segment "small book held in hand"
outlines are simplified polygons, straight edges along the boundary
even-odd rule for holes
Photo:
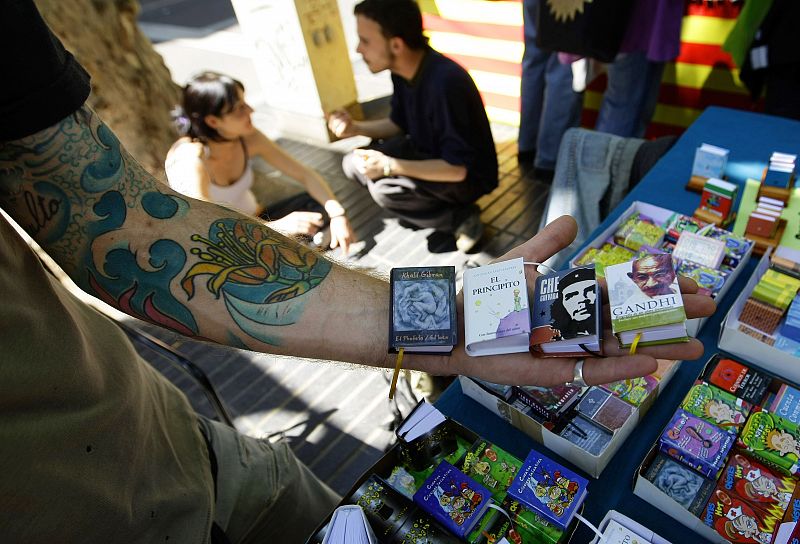
[[[564,531],[585,498],[587,490],[587,480],[535,450],[531,450],[508,491],[508,495],[539,514],[545,519]]]
[[[597,301],[600,290],[593,266],[575,268],[537,277],[534,295],[532,328],[530,339],[530,349],[535,354],[544,354],[552,356],[579,356],[588,354],[596,354],[601,351],[602,338],[601,311]]]
[[[466,351],[468,355],[477,356],[523,352],[528,351],[530,328],[530,315],[523,259],[518,258],[465,270],[464,274],[464,306]]]
[[[450,353],[457,342],[457,322],[455,304],[456,293],[455,284],[455,268],[446,266],[410,267],[392,269],[390,279],[390,303],[389,352],[397,352],[401,348],[409,352]]]
[[[641,332],[638,345],[642,346],[688,341],[685,312],[676,274],[671,255],[666,254],[649,254],[629,262],[611,266],[605,270],[613,331],[623,347],[630,346]]]
[[[491,493],[483,486],[467,476],[448,462],[442,461],[414,495],[413,500],[418,505],[434,519],[440,523],[454,534],[462,538],[468,535],[481,518],[489,506],[491,499]]]

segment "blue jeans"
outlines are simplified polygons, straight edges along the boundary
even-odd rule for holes
[[[536,151],[535,167],[546,169],[554,169],[560,141],[567,128],[578,126],[582,104],[582,93],[577,93],[572,90],[572,72],[570,66],[559,63],[555,52],[542,51],[535,46],[536,35],[535,22],[538,0],[523,0],[524,41],[525,49],[522,64],[521,91],[521,110],[518,148],[520,152]]]
[[[624,138],[581,128],[571,128],[565,133],[560,147],[557,165],[540,228],[562,215],[572,215],[578,223],[578,235],[573,243],[545,263],[556,269],[566,266],[565,259],[584,244],[587,238],[606,216],[624,197],[628,192],[631,171],[637,152],[645,141],[637,138]]]
[[[619,53],[608,67],[608,85],[599,111],[595,129],[604,132],[623,137],[643,137],[656,107],[664,66],[664,62],[650,62],[644,52]]]

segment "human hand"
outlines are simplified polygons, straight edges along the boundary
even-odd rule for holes
[[[385,177],[385,168],[390,165],[391,158],[379,151],[367,149],[360,149],[355,151],[355,159],[354,164],[357,171],[366,176],[372,180],[379,179]]]
[[[315,212],[297,211],[289,214],[284,217],[277,220],[268,222],[267,225],[272,228],[288,235],[313,235],[321,228],[324,223],[322,214]]]
[[[331,132],[338,138],[345,138],[357,135],[356,126],[350,114],[342,110],[338,110],[331,113],[328,117],[328,126]]]
[[[552,386],[572,381],[576,358],[548,358],[534,357],[528,353],[479,357],[466,356],[462,339],[451,357],[437,364],[435,368],[451,368],[453,373],[473,376],[493,382],[516,385],[531,385]],[[604,358],[587,357],[583,369],[584,380],[591,385],[600,384],[643,376],[654,372],[657,367],[656,359],[695,359],[703,355],[703,344],[694,338],[688,342],[642,347],[633,355],[628,355],[628,349],[622,349],[612,332],[606,293],[603,289],[604,333]],[[577,234],[577,225],[570,216],[562,216],[549,224],[530,240],[511,250],[497,260],[501,261],[521,257],[527,262],[542,262],[569,245]],[[711,297],[697,294],[697,286],[690,278],[679,278],[687,319],[709,316],[717,309]],[[526,266],[526,275],[529,291],[533,289],[537,273],[532,266]],[[463,300],[460,294],[457,303],[459,315],[459,321],[463,323]]]
[[[349,221],[345,214],[330,218],[330,227],[331,237],[330,248],[333,249],[340,246],[342,249],[342,254],[347,257],[350,243],[356,239]]]

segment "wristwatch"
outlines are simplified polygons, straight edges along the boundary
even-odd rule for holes
[[[588,386],[584,379],[583,372],[583,367],[585,360],[584,358],[579,358],[576,363],[573,372],[573,379],[564,385],[581,387],[583,388]]]

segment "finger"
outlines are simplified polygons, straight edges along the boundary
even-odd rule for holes
[[[678,275],[678,282],[680,287],[681,293],[688,294],[695,294],[698,292],[699,288],[696,282],[691,278]]]
[[[667,359],[692,360],[702,357],[704,350],[703,344],[698,340],[694,338],[690,338],[688,342],[678,342],[666,344],[639,347],[636,354],[642,354],[649,355],[656,358]],[[604,336],[605,341],[603,348],[604,354],[612,357],[625,355],[629,353],[630,347],[620,347],[618,340],[609,330]]]
[[[577,235],[577,224],[573,218],[565,215],[558,218],[550,223],[532,238],[508,252],[497,260],[506,260],[519,257],[523,257],[526,261],[542,262],[548,259],[559,251],[569,246]]]

